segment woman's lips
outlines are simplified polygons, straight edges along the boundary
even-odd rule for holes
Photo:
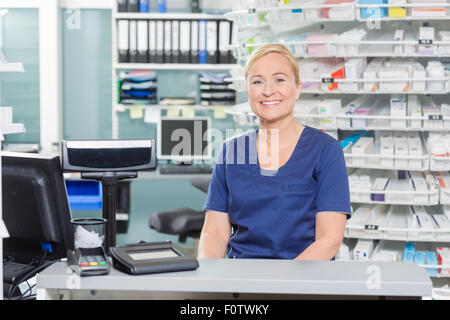
[[[260,102],[261,103],[263,107],[269,108],[277,106],[280,104],[281,100],[265,100]]]

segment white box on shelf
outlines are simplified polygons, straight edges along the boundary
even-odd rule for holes
[[[408,173],[410,177],[411,186],[414,191],[419,192],[413,195],[413,203],[427,203],[429,202],[428,185],[426,181],[421,172],[411,171],[408,172]]]
[[[434,38],[434,34],[435,30],[434,27],[420,27],[419,30],[418,39],[419,41],[418,50],[418,54],[431,55],[438,53],[436,48],[438,47],[433,44]]]
[[[365,227],[365,222],[367,218],[371,213],[371,207],[372,206],[363,204],[354,211],[351,218],[347,222],[347,226],[350,230],[350,234],[355,237],[364,236],[365,234],[364,225]]]
[[[450,240],[450,222],[444,214],[433,214],[432,217],[435,226],[437,230],[442,231],[437,233],[436,232],[436,237],[440,240],[444,241],[446,240]],[[447,231],[445,232],[441,232],[445,230]]]
[[[390,112],[391,116],[396,117],[406,117],[407,106],[406,95],[395,94],[391,95],[390,104]],[[389,122],[391,122],[391,126],[392,128],[401,129],[405,129],[406,127],[406,120],[400,120],[396,119]]]
[[[351,151],[352,151],[352,155],[357,155],[372,154],[373,152],[374,138],[372,137],[361,137],[355,144],[352,148]],[[366,158],[362,157],[353,157],[353,165],[365,165],[366,163]]]
[[[425,82],[426,75],[426,71],[424,67],[420,64],[419,63],[415,63],[413,64],[412,75],[413,80],[412,83],[412,90],[415,92],[422,92],[426,90],[426,80]]]
[[[328,118],[321,118],[319,119],[319,123],[321,128],[331,129],[335,129],[336,127],[336,116],[341,108],[342,108],[340,99],[326,99],[324,100],[319,102],[317,106],[319,115],[329,115],[332,117]]]
[[[363,72],[367,67],[367,58],[351,58],[346,61],[344,65],[345,69],[345,79],[361,79]],[[359,91],[361,86],[360,87],[360,82],[345,82],[341,84],[341,88],[343,92],[352,92]]]
[[[437,47],[439,47],[438,52],[441,55],[450,55],[450,44],[441,44]],[[450,31],[439,31],[438,33],[440,41],[450,42]]]
[[[387,204],[388,203],[404,203],[406,204],[411,202],[411,195],[410,193],[402,193],[406,191],[410,191],[410,188],[409,179],[390,179],[390,180],[386,188],[386,192],[385,196]],[[397,193],[400,191],[401,193]]]
[[[359,239],[353,251],[354,253],[354,259],[357,260],[369,260],[372,254],[374,243],[372,240]]]
[[[436,178],[440,188],[440,203],[443,204],[450,204],[450,177],[447,172],[434,172],[434,174]]]
[[[378,87],[378,83],[376,81],[372,82],[366,80],[376,80],[378,77],[378,73],[383,63],[381,59],[375,59],[370,62],[365,70],[364,69],[363,75],[363,79],[367,81],[364,82],[364,91],[369,92],[376,92]]]
[[[417,3],[418,4],[436,4],[436,6],[430,7],[412,7],[411,10],[411,16],[414,17],[420,17],[424,18],[435,17],[441,17],[446,15],[446,7],[444,6],[440,6],[437,4],[445,4],[447,0],[411,0],[412,5],[413,4]]]
[[[397,229],[407,229],[407,220],[408,214],[407,207],[403,206],[398,206],[392,205],[389,212],[388,217],[388,223],[387,221],[388,228]],[[387,229],[386,233],[389,238],[394,238],[407,239],[407,231],[399,230],[391,230]]]
[[[394,147],[395,151],[394,152],[396,157],[399,156],[408,156],[408,144],[407,139],[403,138],[395,138],[394,141]],[[399,168],[406,168],[408,164],[408,159],[402,158],[395,158],[394,165],[394,167]]]
[[[441,106],[441,113],[443,117],[445,117],[450,118],[450,104],[442,103]],[[450,128],[450,119],[445,120],[444,118],[443,123],[443,125],[444,129],[449,130]]]
[[[419,104],[418,96],[416,95],[408,95],[408,115],[411,117],[422,117],[422,110]],[[423,120],[420,119],[416,120],[410,120],[409,123],[409,127],[412,129],[422,129],[422,121]]]
[[[394,41],[404,42],[404,35],[405,33],[403,29],[396,29],[394,33]],[[404,49],[404,48],[403,44],[395,44],[394,47],[394,54],[397,55],[403,55]]]
[[[416,214],[420,228],[420,229],[424,230],[428,230],[419,232],[419,238],[429,240],[434,238],[434,234],[432,230],[434,229],[433,223],[431,217],[431,216],[426,213],[421,213],[417,214],[416,212]]]
[[[371,261],[375,261],[398,262],[401,261],[402,252],[403,248],[403,244],[401,242],[393,241],[389,241],[381,240],[375,248],[372,254]]]
[[[436,250],[437,255],[439,264],[445,266],[450,266],[450,248],[446,247],[438,247]],[[439,268],[439,273],[444,276],[450,276],[450,268],[441,268],[440,270]]]
[[[379,85],[379,90],[383,92],[398,92],[407,91],[409,82],[408,80],[399,80],[402,79],[409,79],[409,68],[405,67],[397,66],[399,67],[393,66],[382,66],[378,72],[380,80]],[[398,80],[396,81],[389,81],[391,80]]]

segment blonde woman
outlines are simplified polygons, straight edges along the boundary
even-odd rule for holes
[[[224,143],[222,151],[217,158],[204,208],[206,216],[199,243],[198,258],[268,258],[314,260],[329,260],[335,257],[343,238],[346,220],[351,214],[347,173],[342,150],[337,140],[316,129],[302,125],[295,120],[293,113],[294,106],[301,93],[298,64],[287,48],[278,44],[267,44],[255,50],[248,60],[244,70],[247,95],[252,109],[259,120],[260,128]]]

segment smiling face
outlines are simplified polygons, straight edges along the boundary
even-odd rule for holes
[[[248,70],[246,81],[246,90],[252,110],[258,117],[261,123],[273,123],[288,118],[293,117],[293,111],[295,104],[295,100],[299,98],[301,90],[301,83],[296,81],[295,73],[290,66],[288,59],[279,53],[272,52],[257,59]]]

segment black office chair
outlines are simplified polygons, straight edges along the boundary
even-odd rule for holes
[[[179,236],[179,241],[184,243],[188,237],[192,237],[196,243],[199,238],[204,222],[205,215],[203,211],[199,210],[195,210],[188,208],[176,208],[165,211],[151,214],[149,221],[149,227],[161,233],[170,234]],[[210,177],[205,178],[203,177],[199,177],[191,179],[191,185],[204,192],[207,193],[210,181]]]

